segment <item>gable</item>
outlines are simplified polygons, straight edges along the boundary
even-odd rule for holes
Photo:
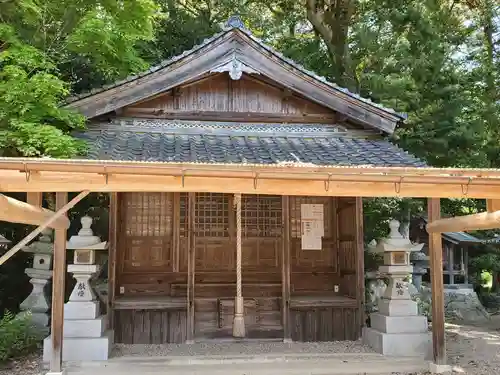
[[[380,130],[391,134],[402,117],[391,110],[384,108],[332,84],[299,66],[270,48],[251,35],[237,28],[232,28],[217,35],[182,55],[166,61],[144,73],[122,81],[89,95],[84,95],[73,99],[66,107],[75,108],[90,119],[128,106],[163,93],[189,82],[200,79],[215,72],[226,72],[236,82],[244,72],[270,79],[315,103],[348,117],[351,121],[362,126]]]
[[[239,80],[232,80],[228,74],[216,73],[198,81],[172,89],[155,97],[127,106],[120,112],[121,116],[188,120],[192,119],[197,120],[217,119],[223,121],[261,122],[316,123],[327,123],[332,124],[338,122],[339,118],[338,114],[329,108],[322,106],[270,81],[263,81],[260,76],[249,75],[243,74]]]

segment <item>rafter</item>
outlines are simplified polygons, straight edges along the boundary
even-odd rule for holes
[[[443,219],[437,220],[426,225],[428,233],[443,232],[469,231],[474,230],[484,230],[500,228],[500,211],[495,211],[493,212],[484,212],[482,213]]]
[[[26,224],[39,225],[51,218],[54,214],[54,212],[7,196],[0,194],[0,221],[5,221]],[[69,220],[64,217],[59,217],[48,225],[51,228],[69,228]]]

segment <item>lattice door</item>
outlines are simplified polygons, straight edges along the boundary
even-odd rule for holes
[[[195,201],[194,233],[196,250],[196,272],[227,270],[232,270],[235,266],[235,254],[234,221],[231,216],[232,209],[232,195],[228,194],[214,193],[197,193]]]
[[[123,272],[158,271],[172,271],[172,257],[173,197],[173,193],[123,193],[121,214],[122,222],[122,231],[120,241],[120,246],[124,247]]]
[[[243,239],[242,248],[242,261],[243,267],[247,270],[253,269],[276,268],[280,265],[280,247],[282,235],[282,196],[254,195],[242,195],[242,235]]]

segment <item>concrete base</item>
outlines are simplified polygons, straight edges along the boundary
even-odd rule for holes
[[[86,338],[66,337],[63,341],[63,361],[106,361],[109,357],[113,342],[114,332],[109,330],[104,333],[104,336],[95,338]],[[43,349],[43,361],[46,363],[50,361],[50,355],[52,346],[51,339],[51,335],[44,340]]]
[[[433,362],[430,363],[430,367],[429,369],[431,373],[436,374],[451,374],[452,372],[451,366],[447,365],[440,365],[436,364]]]
[[[369,346],[379,353],[387,356],[406,357],[418,357],[428,359],[432,358],[432,340],[431,333],[427,332],[423,333],[387,333],[381,332],[372,328],[365,327],[363,330],[363,343]]]
[[[66,375],[66,371],[62,370],[64,371],[58,372],[47,372],[46,375]]]
[[[383,298],[379,302],[378,307],[381,314],[389,316],[418,316],[418,307],[417,303],[410,299],[406,300],[391,300]]]
[[[64,320],[77,320],[82,319],[87,320],[96,319],[100,314],[99,301],[94,301],[76,302],[68,301],[64,306]]]
[[[428,324],[426,316],[405,316],[407,317],[389,316],[383,315],[379,313],[372,313],[370,316],[371,328],[384,333],[424,333],[428,331]]]
[[[96,319],[86,320],[64,320],[64,326],[63,330],[64,334],[64,337],[69,337],[82,338],[80,337],[98,338],[102,336],[104,332],[107,327],[107,315],[102,315]]]

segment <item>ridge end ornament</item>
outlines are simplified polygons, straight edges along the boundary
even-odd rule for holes
[[[237,58],[236,53],[233,53],[231,60],[226,63],[211,70],[210,72],[213,73],[220,72],[218,73],[228,72],[232,80],[237,80],[241,79],[243,73],[252,74],[259,74],[259,72],[248,66],[243,63]]]
[[[225,25],[224,29],[228,30],[230,29],[237,28],[239,29],[246,30],[245,26],[239,14],[235,14],[235,15],[230,16]]]

